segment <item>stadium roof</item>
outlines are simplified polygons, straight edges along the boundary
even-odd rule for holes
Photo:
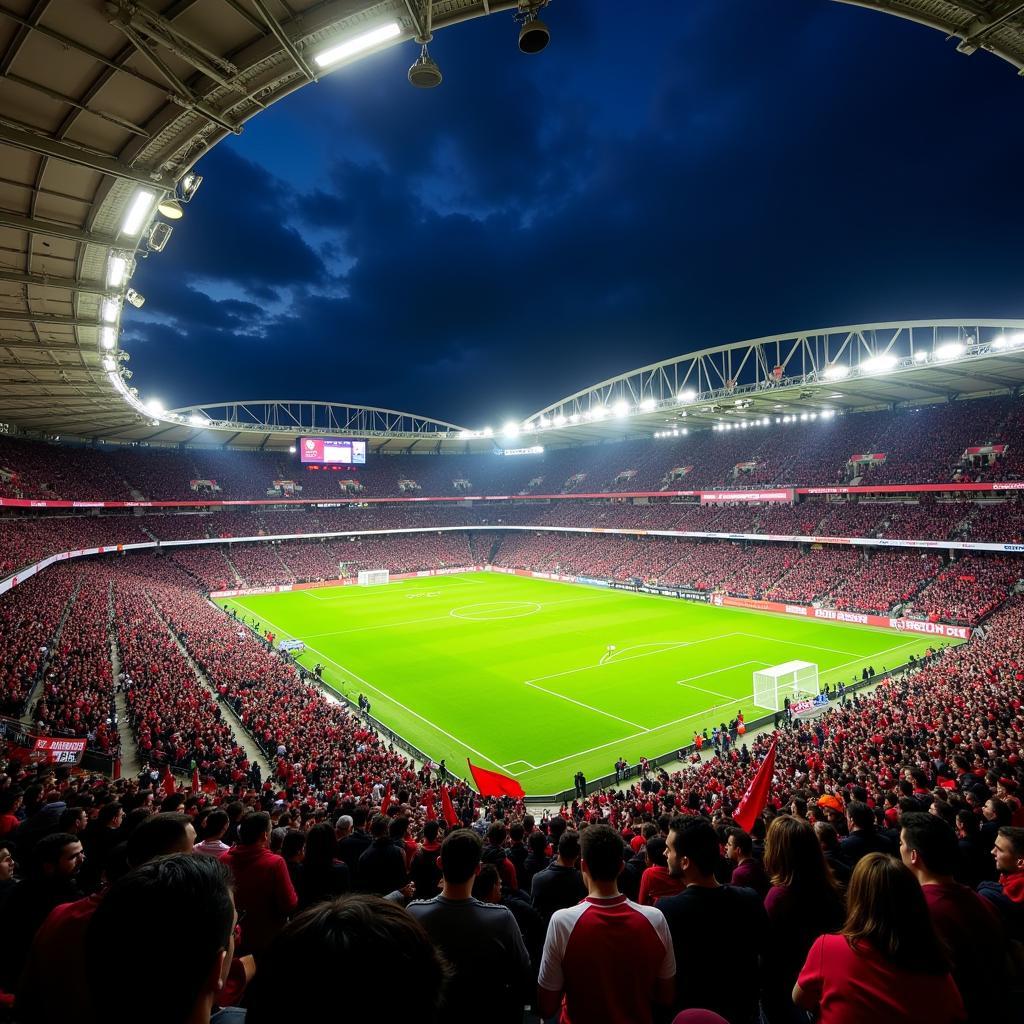
[[[453,424],[391,411],[309,402],[232,402],[170,414],[144,407],[134,392],[118,337],[122,307],[131,302],[130,274],[137,259],[159,257],[173,227],[162,218],[179,211],[199,184],[189,172],[200,156],[267,106],[341,64],[319,68],[317,59],[339,44],[364,42],[362,54],[419,38],[467,19],[542,4],[543,0],[270,0],[0,0],[0,421],[45,433],[109,439],[278,446],[305,429],[364,433],[382,443],[485,445]],[[963,53],[983,47],[1024,68],[1024,4],[1018,0],[862,0],[862,5],[917,20],[959,37]],[[566,442],[621,434],[621,428],[597,423],[559,435]],[[857,397],[851,380],[848,402],[896,400],[892,386]],[[650,431],[656,422],[636,419],[630,427]],[[950,380],[941,389],[961,391]]]

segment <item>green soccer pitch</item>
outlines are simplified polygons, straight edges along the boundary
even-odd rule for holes
[[[371,714],[437,761],[443,757],[455,775],[467,775],[466,759],[517,778],[528,794],[551,794],[570,789],[577,769],[591,779],[611,773],[620,754],[634,765],[641,756],[655,757],[691,743],[696,728],[711,727],[742,710],[748,721],[767,713],[752,703],[752,672],[795,659],[817,663],[822,682],[851,681],[866,666],[895,668],[936,643],[933,639],[849,625],[808,621],[663,597],[492,573],[472,573],[397,581],[378,587],[335,587],[217,600],[280,638],[302,639],[307,649],[299,660],[309,668],[320,661],[325,682],[354,701],[360,691],[371,700]]]

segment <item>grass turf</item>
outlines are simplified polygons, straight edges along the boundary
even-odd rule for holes
[[[635,764],[640,756],[654,757],[692,742],[694,730],[726,720],[742,709],[748,721],[766,713],[752,703],[752,672],[797,658],[818,664],[822,682],[851,681],[866,666],[894,668],[936,643],[932,639],[849,625],[818,622],[692,603],[681,600],[491,573],[473,573],[400,581],[374,588],[336,587],[218,600],[219,604],[283,638],[302,639],[308,648],[299,661],[311,668],[317,660],[324,665],[324,681],[353,699],[362,691],[372,702],[371,714],[436,760],[446,758],[450,771],[466,776],[466,760],[517,777],[529,795],[553,794],[569,788],[578,768],[592,779],[609,773],[620,754]]]

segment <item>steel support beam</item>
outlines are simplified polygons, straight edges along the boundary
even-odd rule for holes
[[[272,33],[284,49],[296,66],[310,82],[316,82],[318,77],[308,63],[298,50],[287,33],[267,6],[264,0],[249,0],[263,18]]]
[[[133,248],[132,244],[120,239],[116,236],[100,234],[83,230],[70,225],[59,222],[26,217],[7,211],[0,210],[0,228],[4,227],[22,231],[31,234],[37,234],[85,244],[97,245],[107,249],[116,248]]]
[[[139,184],[170,191],[176,186],[172,176],[158,172],[149,172],[129,166],[113,158],[30,132],[14,128],[7,124],[0,123],[0,142],[48,157],[91,169],[118,178],[133,181]]]
[[[106,297],[117,293],[105,288],[100,282],[81,282],[74,279],[50,276],[43,274],[23,273],[4,269],[0,269],[0,282],[59,289],[81,294],[92,294]]]
[[[44,312],[10,310],[6,309],[0,309],[0,321],[25,322],[61,326],[91,328],[98,329],[103,326],[97,319],[85,320],[74,317]]]

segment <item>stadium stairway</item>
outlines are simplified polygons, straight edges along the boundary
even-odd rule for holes
[[[57,649],[64,626],[70,614],[81,585],[79,582],[75,587],[67,602],[53,635],[49,641],[46,655],[37,678],[25,699],[25,703],[19,721],[29,729],[33,730],[35,726],[34,705],[43,680],[50,665],[53,651]]]
[[[230,553],[230,546],[225,546],[220,549],[237,583],[240,588],[246,586],[246,582],[241,575],[237,567],[231,558]]]
[[[108,593],[109,616],[108,621],[108,641],[112,670],[112,677],[115,682],[115,706],[117,717],[117,728],[119,740],[121,769],[122,775],[131,778],[137,777],[143,768],[137,747],[128,725],[129,720],[126,696],[118,682],[121,671],[120,655],[116,641],[114,622],[115,611],[114,606],[113,587],[111,583]]]

